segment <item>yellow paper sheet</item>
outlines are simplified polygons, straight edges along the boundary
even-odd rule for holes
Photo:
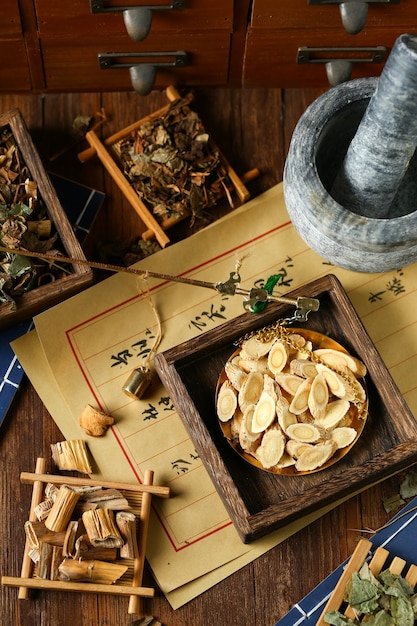
[[[41,352],[57,391],[66,408],[62,412],[55,406],[50,411],[66,438],[86,437],[78,425],[78,417],[86,403],[97,405],[116,417],[116,425],[101,439],[86,438],[97,465],[97,475],[107,479],[130,481],[141,480],[145,469],[153,469],[158,483],[171,486],[172,497],[168,500],[155,500],[147,558],[164,593],[180,596],[184,587],[199,579],[199,592],[203,591],[205,577],[216,579],[250,561],[298,528],[286,529],[248,547],[241,543],[212,484],[163,387],[155,380],[149,394],[139,401],[132,401],[120,390],[131,370],[141,365],[158,332],[155,316],[148,300],[150,296],[162,323],[163,335],[159,350],[163,350],[202,333],[243,312],[242,298],[221,296],[215,291],[152,279],[148,279],[149,295],[142,295],[145,283],[130,275],[118,274],[36,317],[36,343],[27,336],[12,344],[25,370],[33,381],[40,372],[33,372],[34,354]],[[417,410],[416,384],[411,373],[417,362],[417,336],[414,319],[417,265],[385,274],[362,274],[333,267],[307,247],[293,228],[285,208],[281,184],[186,241],[164,250],[139,263],[137,267],[214,282],[227,280],[239,259],[241,266],[242,286],[248,288],[272,274],[280,273],[284,278],[279,288],[283,293],[330,272],[338,276],[412,409]]]

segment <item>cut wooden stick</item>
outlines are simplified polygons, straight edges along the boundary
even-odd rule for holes
[[[43,481],[36,478],[37,474],[42,475],[46,470],[46,458],[38,458],[36,463],[33,484],[32,496],[29,517],[29,521],[35,522],[37,519],[34,509],[43,499]],[[33,571],[33,562],[29,555],[30,544],[27,538],[25,544],[24,555],[23,557],[21,571],[21,579],[30,578]],[[27,599],[29,596],[29,590],[23,585],[19,588],[18,599]]]
[[[37,481],[41,483],[52,483],[56,485],[82,486],[86,485],[95,486],[101,486],[105,488],[111,488],[139,493],[150,493],[156,496],[168,498],[170,495],[170,491],[169,487],[159,486],[151,484],[131,484],[112,481],[102,481],[84,478],[67,476],[54,475],[43,473],[38,473],[22,472],[20,476],[22,484],[31,484]]]
[[[128,585],[111,585],[95,583],[82,583],[59,581],[52,581],[35,578],[24,578],[7,576],[3,576],[1,580],[3,585],[8,586],[20,587],[28,589],[52,590],[93,593],[103,593],[124,596],[140,596],[148,598],[154,597],[155,591],[153,588],[143,587],[132,587]]]
[[[143,222],[148,228],[154,231],[158,243],[164,248],[170,241],[158,222],[148,210],[113,159],[94,131],[89,131],[86,135],[86,139],[95,150],[101,162],[111,176]]]
[[[325,626],[324,616],[328,612],[339,609],[343,601],[347,583],[350,579],[353,572],[358,571],[366,558],[370,549],[372,548],[372,543],[365,539],[361,539],[358,543],[347,565],[327,603],[316,625],[317,626]]]
[[[152,494],[148,492],[143,495],[138,527],[138,556],[134,561],[134,566],[132,588],[142,584],[143,573],[145,561],[146,546],[148,533]],[[128,614],[138,614],[141,618],[145,616],[143,604],[137,595],[132,595],[129,601]],[[144,476],[144,484],[150,486],[153,482],[154,473],[148,469]]]

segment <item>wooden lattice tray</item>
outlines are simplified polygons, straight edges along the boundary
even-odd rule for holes
[[[166,231],[183,219],[190,216],[190,212],[183,212],[179,215],[157,218],[153,213],[149,205],[144,202],[124,173],[120,156],[120,143],[139,131],[145,124],[149,124],[160,118],[164,118],[172,108],[172,103],[180,101],[180,93],[172,85],[166,89],[168,104],[136,122],[108,137],[102,142],[94,130],[90,130],[85,136],[91,147],[78,154],[79,161],[84,162],[96,154],[103,165],[142,221],[147,229],[141,234],[144,240],[155,238],[163,248],[171,242]],[[216,170],[229,180],[232,188],[228,189],[224,184],[224,194],[230,196],[230,191],[236,193],[241,203],[246,202],[250,196],[249,192],[244,183],[259,175],[258,169],[249,170],[241,179],[210,136],[208,143],[212,152],[218,153],[220,162]],[[189,110],[186,103],[192,101],[192,96],[188,95],[184,100],[183,111]]]
[[[114,489],[120,491],[129,504],[129,511],[136,515],[136,519],[138,556],[134,559],[118,558],[115,563],[127,566],[127,570],[115,584],[53,580],[37,577],[36,566],[29,555],[30,544],[26,541],[20,577],[2,576],[2,584],[8,586],[19,587],[19,599],[25,599],[29,597],[29,590],[34,589],[103,594],[110,594],[129,597],[128,614],[143,614],[141,598],[150,598],[154,596],[154,589],[142,586],[142,582],[152,496],[169,497],[170,493],[168,487],[153,485],[153,471],[145,472],[143,484],[130,484],[115,482],[92,480],[87,478],[59,475],[45,474],[46,459],[38,458],[35,473],[22,472],[20,481],[25,484],[33,484],[29,521],[36,522],[35,508],[44,500],[45,486],[49,484],[60,486],[99,486],[105,489]]]
[[[365,539],[360,539],[351,557],[337,583],[318,621],[316,626],[325,626],[328,622],[324,619],[327,612],[339,611],[345,615],[348,619],[355,619],[355,612],[351,606],[344,600],[347,586],[354,572],[359,572],[362,566],[370,553],[373,546],[372,542]],[[413,590],[417,583],[417,565],[411,564],[405,572],[406,562],[399,557],[390,555],[389,551],[382,547],[378,547],[373,554],[369,562],[369,568],[374,576],[378,576],[386,566],[392,574],[403,576]]]

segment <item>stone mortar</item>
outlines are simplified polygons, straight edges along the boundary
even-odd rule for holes
[[[395,133],[403,132],[400,152],[407,151],[407,159],[395,154],[392,138],[383,145],[373,146],[378,155],[379,175],[369,167],[365,172],[366,159],[372,158],[372,151],[363,150],[362,166],[356,163],[350,172],[347,166],[349,148],[357,136],[366,145],[372,141],[367,133],[377,131],[392,136],[392,127],[387,128],[380,122],[364,128],[363,123],[371,106],[380,94],[377,89],[384,77],[384,71],[380,78],[359,79],[346,82],[331,89],[313,102],[300,119],[293,134],[284,170],[284,196],[289,214],[297,231],[310,247],[328,261],[350,270],[365,272],[384,272],[406,266],[417,260],[417,158],[412,141],[417,119],[417,99],[412,97],[408,113],[405,109],[404,88],[397,113]],[[362,186],[355,190],[342,185],[341,175],[347,176],[352,180],[362,179]],[[387,198],[389,190],[391,194],[390,202],[372,213],[372,204],[377,196],[381,202]],[[389,181],[387,190],[383,190],[385,177]],[[408,125],[403,118],[408,115],[412,118]],[[361,201],[368,206],[361,209]],[[417,94],[417,72],[415,86]]]

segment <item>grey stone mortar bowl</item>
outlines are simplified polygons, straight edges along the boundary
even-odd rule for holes
[[[364,216],[338,203],[331,195],[331,190],[347,151],[377,85],[378,78],[367,78],[348,81],[332,88],[312,103],[301,117],[293,133],[284,169],[283,182],[284,196],[288,212],[296,230],[311,249],[335,265],[354,271],[376,273],[398,269],[417,261],[417,155],[411,158],[404,180],[395,200],[396,204],[395,216],[383,219]],[[385,165],[389,168],[389,159]]]

